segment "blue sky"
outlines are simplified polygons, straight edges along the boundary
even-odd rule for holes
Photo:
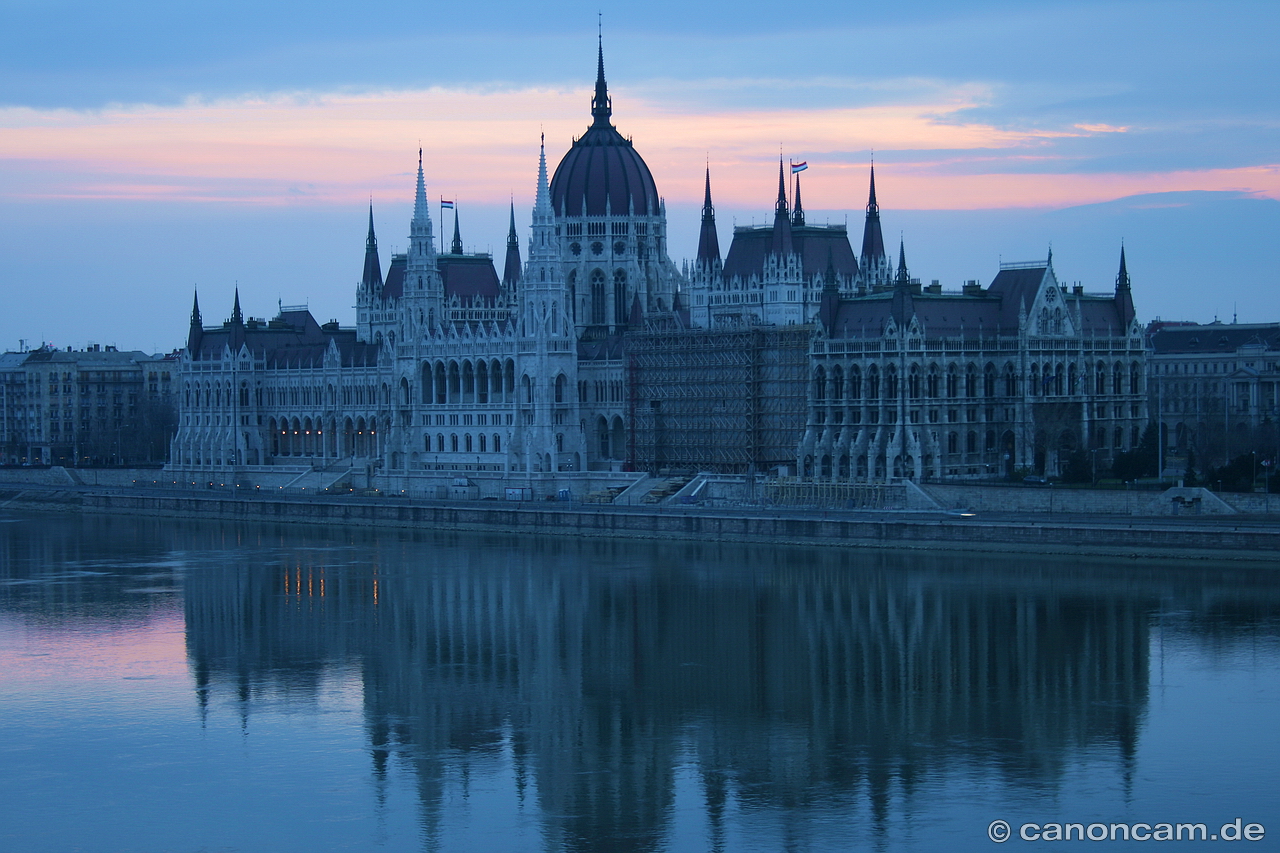
[[[1051,242],[1058,276],[1098,291],[1111,287],[1123,239],[1141,318],[1280,320],[1272,242],[1280,229],[1280,10],[1276,3],[899,3],[780,13],[777,5],[650,3],[604,8],[603,29],[615,123],[646,158],[667,201],[674,260],[693,254],[703,167],[710,163],[724,247],[733,226],[769,216],[778,152],[810,163],[803,190],[810,221],[860,221],[872,148],[887,238],[903,237],[913,274],[954,288],[968,278],[991,279],[1000,261],[1042,257]],[[429,193],[456,198],[468,248],[502,250],[508,201],[514,199],[523,235],[532,198],[538,134],[545,130],[552,166],[587,123],[599,5],[269,4],[105,4],[0,1],[0,265],[8,306],[0,318],[0,345],[114,343],[122,347],[167,350],[182,343],[192,288],[198,285],[207,322],[222,319],[238,282],[247,312],[268,315],[278,305],[308,302],[319,317],[351,323],[368,200],[373,199],[384,263],[406,234],[417,146],[423,144]]]

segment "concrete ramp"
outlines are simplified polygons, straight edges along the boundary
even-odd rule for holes
[[[1237,514],[1237,510],[1226,503],[1211,491],[1200,487],[1174,487],[1163,492],[1134,513],[1145,515],[1204,515]]]

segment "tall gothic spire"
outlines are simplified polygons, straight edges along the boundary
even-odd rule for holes
[[[540,140],[540,151],[538,177],[538,182],[535,197],[534,215],[552,216],[553,212],[551,205],[548,182],[545,149],[545,134],[542,134]]]
[[[419,152],[419,162],[417,174],[417,181],[415,194],[414,217],[414,221],[424,222],[428,221],[429,217],[428,207],[426,194],[422,161],[422,150],[420,147]]]
[[[1127,333],[1129,326],[1135,318],[1136,312],[1133,304],[1130,279],[1127,269],[1124,247],[1122,243],[1119,269],[1116,281],[1116,293],[1115,300],[1123,331]]]
[[[361,285],[365,289],[376,296],[380,296],[383,283],[373,219],[372,206],[370,202],[368,232],[366,240],[366,250]]]
[[[458,210],[457,204],[455,201],[454,212],[454,229],[450,252],[455,255],[459,255],[463,253],[462,242],[460,236]]]
[[[909,285],[910,279],[908,268],[905,259],[905,248],[904,241],[900,237],[900,252],[896,277],[896,283],[901,286]]]
[[[793,225],[798,226],[804,226],[805,220],[801,199],[800,181],[798,172],[795,176],[795,193],[793,214],[792,215]]]
[[[888,263],[884,245],[874,180],[874,163],[871,164],[869,198],[866,208],[866,216],[860,262],[861,269],[872,275],[876,270],[885,268]]]
[[[779,167],[779,172],[778,195],[775,205],[775,215],[785,217],[788,213],[788,205],[785,184],[783,162],[780,156]]]
[[[521,267],[521,260],[514,216],[514,203],[512,199],[510,211],[510,222],[507,240],[507,249],[503,277],[503,285],[507,287],[513,287],[519,282]]]
[[[198,301],[198,297],[193,288],[193,305],[187,345],[187,349],[189,353],[193,354],[198,351],[203,331],[202,321]]]
[[[593,126],[606,127],[611,126],[611,100],[608,94],[604,70],[602,34],[599,38],[598,59],[598,69],[595,93],[592,103]]]
[[[779,169],[779,187],[778,196],[775,206],[775,218],[772,238],[771,253],[778,256],[785,256],[793,253],[792,230],[790,218],[788,212],[783,162],[780,156]]]
[[[702,221],[697,254],[697,260],[701,262],[715,263],[720,260],[714,208],[712,203],[709,172],[709,166],[707,166],[704,203],[702,210]]]

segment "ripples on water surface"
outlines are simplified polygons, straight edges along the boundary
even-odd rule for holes
[[[565,851],[990,850],[989,821],[1029,822],[1258,822],[1268,827],[1267,848],[1280,838],[1280,576],[1269,568],[1010,557],[460,536],[128,519],[29,517],[0,527],[0,849],[19,851],[257,851],[422,850]],[[1009,846],[1063,849],[1014,839]]]

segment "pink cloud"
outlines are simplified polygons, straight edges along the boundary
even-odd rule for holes
[[[477,203],[503,203],[513,192],[518,203],[531,201],[539,132],[546,132],[551,166],[587,124],[588,91],[525,90],[488,92],[431,89],[356,95],[304,95],[189,103],[173,107],[123,106],[88,112],[0,109],[0,167],[20,172],[23,180],[10,182],[9,197],[157,199],[278,205],[359,203],[368,198],[406,198],[411,190],[419,143],[431,192]],[[1017,131],[957,120],[961,110],[983,102],[984,92],[968,86],[920,103],[841,108],[725,112],[691,115],[616,93],[614,122],[636,141],[669,201],[696,204],[701,199],[703,165],[710,156],[716,202],[741,207],[768,206],[777,177],[768,165],[779,142],[812,166],[805,176],[805,200],[810,208],[859,209],[866,187],[866,165],[849,162],[874,147],[920,153],[914,163],[881,167],[885,205],[919,209],[1061,206],[1101,201],[1132,194],[1180,190],[1239,190],[1280,199],[1280,170],[1275,165],[1193,171],[1093,174],[1072,172],[1050,145],[1055,138],[1127,131],[1127,127],[1082,123],[1067,131]],[[1038,173],[1003,171],[1001,163],[1037,161]],[[954,174],[956,164],[991,164],[984,174]]]

